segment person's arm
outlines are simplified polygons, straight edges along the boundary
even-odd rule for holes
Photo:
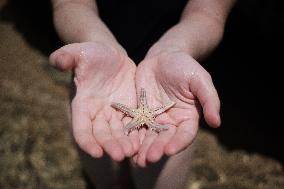
[[[220,126],[221,122],[220,113],[220,101],[210,75],[197,61],[207,56],[218,44],[222,38],[225,22],[230,9],[232,7],[234,0],[190,0],[184,10],[180,22],[167,31],[150,49],[142,62],[138,65],[136,73],[136,89],[145,88],[151,98],[147,102],[156,106],[172,102],[176,103],[171,109],[157,117],[161,124],[167,124],[169,129],[158,135],[147,131],[147,134],[141,133],[143,141],[137,155],[133,158],[136,163],[141,166],[146,166],[146,162],[157,162],[164,154],[173,155],[185,149],[191,145],[197,133],[201,111],[198,110],[202,107],[204,117],[209,126],[215,128]]]
[[[61,39],[68,44],[53,52],[50,56],[50,63],[61,70],[66,71],[70,70],[74,71],[74,84],[75,88],[71,103],[72,130],[74,138],[79,147],[87,153],[96,158],[101,157],[105,151],[113,160],[120,161],[124,158],[131,156],[138,150],[139,144],[138,132],[132,134],[128,136],[123,134],[123,125],[128,121],[122,117],[122,113],[117,111],[111,107],[112,100],[115,100],[126,104],[131,107],[136,107],[136,93],[134,80],[135,76],[136,66],[128,56],[126,52],[118,43],[110,31],[100,19],[98,15],[98,11],[94,0],[52,0],[53,5],[54,23],[57,31]]]
[[[160,39],[150,50],[147,56],[151,56],[161,53],[159,52],[176,51],[183,51],[187,52],[194,58],[198,60],[203,58],[207,55],[217,46],[221,39],[223,34],[225,22],[228,15],[235,1],[236,0],[190,0],[186,6],[183,13],[179,23],[167,31]]]
[[[71,43],[88,42],[97,42],[101,43],[108,44],[113,47],[125,51],[118,43],[115,38],[105,24],[101,20],[98,14],[98,10],[96,4],[94,0],[52,0],[53,14],[54,22],[56,30],[60,38],[67,44]]]

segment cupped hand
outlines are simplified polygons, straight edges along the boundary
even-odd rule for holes
[[[75,94],[71,104],[72,116],[72,129],[75,140],[80,148],[92,156],[97,158],[102,156],[104,150],[113,159],[118,161],[131,156],[137,151],[139,146],[138,133],[137,131],[132,132],[129,136],[124,135],[123,131],[123,127],[130,119],[123,116],[123,114],[110,106],[112,102],[120,102],[132,107],[136,107],[136,92],[134,79],[136,68],[135,64],[130,60],[125,52],[113,48],[104,44],[90,42],[76,43],[64,46],[51,54],[50,59],[51,64],[64,71],[74,69]]]
[[[140,88],[144,88],[147,92],[148,103],[150,107],[154,108],[172,101],[176,103],[173,107],[166,112],[160,115],[155,119],[159,123],[164,124],[169,126],[169,130],[156,133],[150,130],[143,129],[139,130],[140,140],[142,143],[136,156],[134,156],[134,161],[140,166],[145,167],[147,162],[157,162],[164,154],[169,155],[174,155],[188,147],[193,141],[197,133],[201,106],[206,122],[213,127],[218,127],[220,124],[220,118],[219,114],[220,104],[219,98],[209,73],[195,60],[190,56],[183,52],[173,52],[171,53],[162,53],[142,61],[138,66],[136,73],[136,85],[138,94],[140,92]]]

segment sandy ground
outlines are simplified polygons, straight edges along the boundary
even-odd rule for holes
[[[66,126],[67,124],[66,109],[68,101],[68,82],[71,74],[61,74],[48,66],[48,50],[40,49],[33,43],[29,42],[26,32],[21,31],[13,22],[6,19],[0,19],[0,26],[0,126],[0,189],[30,188],[75,189],[87,188],[87,183],[83,176],[81,167],[77,152]],[[261,153],[251,152],[241,148],[230,150],[225,147],[212,132],[202,129],[197,136],[197,145],[192,164],[193,168],[192,173],[188,181],[187,189],[279,189],[284,188],[284,177],[283,166],[278,158]],[[5,5],[5,1],[0,1],[0,7]],[[48,39],[43,39],[43,43],[47,43]],[[44,38],[44,36],[37,37]]]

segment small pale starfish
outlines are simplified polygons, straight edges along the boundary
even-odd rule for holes
[[[147,127],[154,131],[158,132],[169,129],[168,128],[168,126],[159,124],[154,121],[157,116],[162,113],[174,106],[176,104],[173,102],[169,103],[169,104],[158,107],[154,109],[150,109],[147,103],[146,94],[146,93],[145,89],[141,88],[141,93],[139,101],[138,108],[134,109],[120,103],[112,103],[111,106],[119,110],[128,116],[132,117],[133,119],[126,125],[124,129],[124,132],[127,136],[133,129],[138,129],[144,125],[147,125]]]

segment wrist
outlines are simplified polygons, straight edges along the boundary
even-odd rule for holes
[[[76,43],[91,42],[95,42],[103,44],[107,44],[121,52],[126,53],[122,47],[117,41],[111,32],[99,17],[98,12],[96,5],[93,1],[58,1],[59,3],[56,3],[57,1],[54,1],[53,6],[53,10],[54,22],[56,30],[58,34],[62,41],[66,44]]]
[[[177,52],[187,52],[187,49],[186,44],[182,43],[176,43],[173,41],[164,40],[160,40],[154,44],[148,51],[145,58],[150,58],[161,55],[162,54],[172,53]]]
[[[223,23],[215,19],[210,18],[209,17],[199,13],[191,15],[190,19],[183,19],[176,25],[169,30],[150,48],[145,58],[155,56],[162,53],[179,52],[184,52],[188,54],[197,60],[202,59],[208,55],[220,42],[223,35],[224,25]]]
[[[80,41],[83,42],[89,42],[102,44],[106,46],[111,49],[112,49],[120,54],[122,54],[126,56],[128,56],[126,51],[115,39],[105,38],[95,38],[95,37],[93,38],[91,37],[85,40]]]

